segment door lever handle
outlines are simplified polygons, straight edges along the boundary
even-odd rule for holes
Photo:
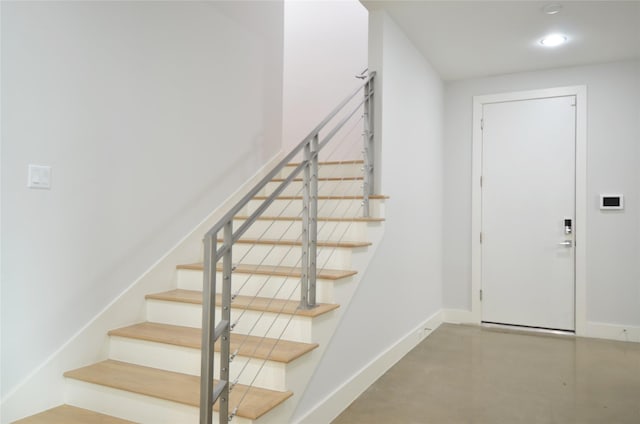
[[[570,240],[566,240],[557,244],[561,246],[571,247],[573,246],[573,242]]]

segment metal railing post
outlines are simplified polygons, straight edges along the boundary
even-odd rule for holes
[[[221,321],[231,323],[231,288],[232,268],[233,220],[230,220],[225,224],[223,232],[224,236],[223,242],[226,249],[223,256],[222,284],[221,309]],[[220,356],[220,381],[226,383],[220,395],[219,414],[219,424],[228,424],[229,418],[230,366],[230,325],[226,325],[221,335]]]
[[[213,395],[214,373],[214,345],[216,340],[215,335],[215,318],[214,311],[216,287],[216,272],[215,265],[217,262],[214,236],[208,234],[204,240],[204,253],[205,257],[204,266],[203,296],[201,362],[200,417],[200,424],[211,424],[213,417],[213,404],[215,400]]]
[[[309,285],[309,248],[310,240],[309,236],[310,232],[310,199],[311,195],[310,191],[311,177],[311,143],[310,141],[304,146],[303,159],[305,164],[303,172],[303,206],[302,211],[301,258],[301,286],[300,309],[308,309],[309,305],[308,293]]]
[[[375,193],[374,180],[375,180],[374,157],[374,143],[373,122],[374,100],[374,76],[372,75],[366,83],[364,87],[364,128],[363,138],[364,144],[363,157],[364,155],[364,166],[363,203],[363,213],[364,217],[370,217],[370,207],[369,196]]]
[[[303,176],[303,191],[302,234],[301,239],[302,243],[301,272],[301,296],[300,307],[303,309],[309,309],[316,306],[316,271],[317,265],[316,261],[317,251],[317,217],[318,209],[317,205],[318,197],[318,148],[319,136],[316,134],[304,148],[304,158],[305,164]]]
[[[310,170],[309,192],[310,196],[309,211],[309,224],[308,228],[309,248],[308,258],[309,262],[309,270],[308,279],[309,277],[308,289],[307,306],[312,307],[316,306],[316,284],[317,262],[317,229],[318,207],[318,167],[319,157],[318,147],[319,137],[317,133],[311,141],[310,146],[311,159]]]
[[[200,397],[200,424],[213,424],[214,402],[220,399],[219,418],[219,424],[227,424],[229,420],[228,410],[229,390],[229,361],[230,339],[231,269],[232,220],[224,225],[224,243],[225,249],[223,255],[222,310],[221,318],[219,324],[215,326],[216,280],[216,265],[218,261],[217,240],[217,233],[213,232],[208,233],[204,240],[204,270],[203,293],[202,328],[201,368]],[[220,378],[218,383],[214,388],[214,344],[221,337]]]

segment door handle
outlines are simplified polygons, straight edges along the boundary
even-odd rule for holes
[[[570,240],[566,240],[557,244],[561,246],[571,247],[573,246],[573,242]]]

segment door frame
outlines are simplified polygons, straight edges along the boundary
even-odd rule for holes
[[[482,319],[482,305],[480,297],[481,284],[482,248],[480,237],[482,225],[482,194],[480,182],[482,170],[482,116],[484,104],[565,96],[576,96],[576,131],[575,190],[575,231],[574,235],[575,263],[575,335],[586,335],[586,245],[587,177],[587,90],[585,85],[503,93],[477,96],[473,97],[472,173],[472,212],[471,235],[471,308],[472,322],[480,324]]]

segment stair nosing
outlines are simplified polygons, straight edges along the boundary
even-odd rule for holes
[[[290,363],[320,346],[316,343],[310,343],[298,342],[231,333],[231,350],[241,349],[237,352],[239,356],[271,361],[286,364]],[[108,331],[109,336],[164,344],[201,350],[201,329],[197,328],[150,322],[143,322]],[[148,329],[161,330],[165,332],[182,332],[197,333],[196,342],[185,341],[184,336],[181,341],[174,338],[158,336],[159,331],[150,335]],[[267,341],[264,347],[271,348],[275,343],[275,347],[266,352],[259,349],[262,345],[261,341]],[[287,345],[296,347],[295,352],[285,349]],[[219,343],[215,343],[215,352],[220,352]],[[143,332],[136,331],[142,328]],[[254,347],[258,341],[258,347]]]
[[[63,377],[72,379],[141,395],[198,408],[199,402],[200,376],[195,376],[108,359],[88,366],[65,372]],[[271,405],[258,408],[240,407],[237,412],[238,416],[253,420],[257,419],[277,406],[293,395],[291,391],[280,391],[251,387],[247,397],[251,396],[251,391],[261,393],[260,397],[263,398],[268,392],[277,397]],[[181,396],[176,396],[175,392],[169,395],[166,390],[160,391],[140,388],[140,380],[144,374],[154,374],[158,380],[164,380],[165,385],[154,384],[154,388],[160,386],[164,388],[176,386],[180,383],[188,385],[189,393],[181,392]],[[245,385],[236,384],[231,394],[230,404],[234,404],[233,398],[241,397],[243,392],[248,389]],[[136,383],[124,382],[117,383],[113,380],[124,376],[130,379],[137,377]],[[97,368],[104,368],[105,374],[109,374],[107,378],[99,378],[100,370],[91,375],[90,371],[96,371]],[[217,410],[217,402],[213,408]]]
[[[361,176],[354,176],[350,177],[318,177],[317,180],[320,181],[336,181],[338,182],[343,181],[360,181],[365,179]],[[286,178],[274,178],[270,181],[273,182],[282,182],[286,180]],[[295,178],[291,181],[294,182],[300,182],[305,180],[302,178]]]
[[[361,195],[330,195],[326,196],[320,195],[316,197],[319,200],[361,200],[365,198]],[[304,198],[301,196],[292,196],[285,195],[281,196],[277,196],[276,199],[283,200],[301,200]],[[369,195],[368,198],[372,200],[385,200],[390,198],[386,195],[379,195]],[[252,199],[257,200],[265,200],[269,198],[269,196],[258,195],[253,197]]]
[[[299,278],[302,274],[300,267],[295,267],[268,265],[236,264],[234,266],[233,273],[255,275],[271,275],[285,277]],[[319,269],[316,274],[318,279],[334,281],[345,279],[357,274],[356,270]],[[195,263],[191,264],[181,264],[176,267],[179,270],[184,270],[203,271],[204,267],[203,263]],[[217,271],[222,271],[222,265],[219,264],[216,268]]]
[[[89,424],[93,423],[100,424],[135,424],[135,422],[83,408],[65,404],[57,406],[13,422],[13,424],[69,424],[71,418],[73,423]]]
[[[254,299],[252,302],[244,305],[238,303],[232,304],[232,308],[242,309],[279,314],[292,315],[309,318],[313,318],[327,313],[339,308],[340,305],[336,304],[318,303],[317,306],[311,309],[303,309],[297,308],[298,302],[279,299],[237,295],[235,299],[236,303],[239,300],[246,301]],[[202,304],[202,291],[179,289],[174,289],[168,291],[146,295],[144,299],[163,301],[184,303],[198,305]],[[216,306],[220,306],[221,302],[221,294],[216,294]],[[260,303],[267,303],[267,307],[260,307]],[[276,308],[275,305],[285,305],[281,308]],[[255,299],[260,299],[256,303]],[[292,305],[297,307],[292,309]]]
[[[298,246],[302,245],[302,240],[286,239],[272,239],[264,238],[260,239],[248,238],[240,238],[234,243],[239,244],[269,245]],[[354,248],[367,247],[372,245],[372,242],[364,241],[317,241],[316,244],[318,247],[341,248]],[[224,241],[221,237],[217,242],[222,242]]]
[[[366,223],[371,222],[375,223],[380,222],[384,222],[386,218],[368,217],[317,217],[316,219],[317,221],[340,222],[362,222]],[[256,220],[271,221],[302,221],[302,216],[261,216],[256,218]],[[250,217],[247,215],[238,215],[233,218],[235,220],[245,220]]]
[[[347,165],[360,164],[364,164],[364,160],[355,159],[355,160],[332,161],[321,161],[317,164],[319,165]],[[301,164],[303,162],[291,162],[285,165],[287,167],[297,166]]]

